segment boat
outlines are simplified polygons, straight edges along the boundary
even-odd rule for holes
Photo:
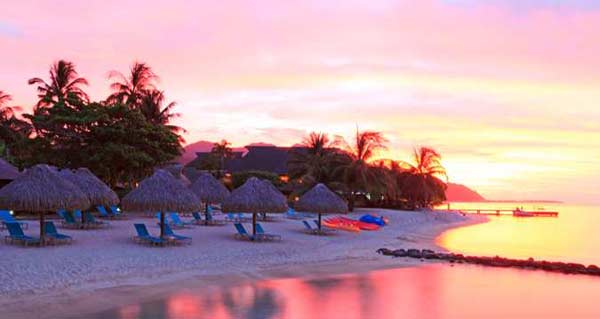
[[[517,209],[513,211],[513,216],[518,217],[533,217],[535,216],[535,212],[526,211],[519,209]]]
[[[360,230],[364,230],[371,231],[379,230],[380,226],[375,224],[360,221],[344,217],[339,217],[340,220],[347,223],[357,226]]]
[[[340,218],[329,218],[323,220],[322,223],[325,227],[341,230],[353,232],[360,232],[360,227],[352,223],[349,223],[339,219]]]

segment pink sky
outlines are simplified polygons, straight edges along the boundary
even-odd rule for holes
[[[228,139],[237,145],[260,141],[284,145],[295,144],[312,129],[347,136],[356,128],[382,130],[391,141],[387,157],[407,159],[413,146],[430,145],[442,152],[452,181],[470,185],[489,198],[553,198],[579,202],[600,202],[600,6],[584,1],[526,1],[487,1],[485,6],[476,1],[271,1],[170,1],[19,1],[3,7],[0,17],[0,49],[2,67],[0,89],[13,95],[15,102],[29,108],[35,101],[35,89],[25,83],[32,76],[46,77],[50,64],[61,57],[75,62],[81,75],[89,79],[91,98],[102,99],[108,94],[107,72],[114,69],[125,71],[134,59],[149,63],[161,77],[160,85],[170,99],[178,102],[179,124],[188,130],[187,141]]]

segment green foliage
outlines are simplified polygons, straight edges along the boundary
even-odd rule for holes
[[[178,135],[165,126],[150,123],[139,110],[132,109],[122,104],[110,104],[94,103],[86,104],[80,101],[74,108],[58,102],[49,108],[37,108],[33,114],[25,115],[31,122],[37,135],[28,141],[28,148],[33,151],[23,160],[27,166],[39,163],[46,163],[61,167],[87,167],[106,181],[114,185],[119,182],[127,182],[136,181],[151,173],[154,167],[167,163],[180,154],[182,150]]]
[[[274,184],[278,188],[282,186],[282,183],[280,179],[278,174],[266,171],[254,171],[246,171],[235,173],[233,173],[231,179],[233,188],[237,188],[244,184],[250,177],[256,177],[262,180],[268,180]]]

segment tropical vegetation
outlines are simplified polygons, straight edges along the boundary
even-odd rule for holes
[[[181,154],[183,140],[180,134],[182,130],[170,121],[179,115],[173,112],[174,102],[166,103],[164,92],[156,88],[157,77],[149,66],[143,63],[134,63],[128,78],[112,71],[109,77],[120,79],[111,84],[112,94],[103,101],[91,101],[84,88],[89,82],[77,73],[75,66],[72,62],[61,60],[51,66],[48,80],[36,77],[29,80],[28,84],[37,85],[38,101],[32,112],[17,116],[15,107],[7,105],[11,99],[8,94],[0,92],[0,138],[3,143],[4,157],[22,168],[41,163],[69,168],[86,167],[112,185],[130,186],[152,173],[155,167],[169,163]]]

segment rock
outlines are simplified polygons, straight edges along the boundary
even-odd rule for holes
[[[408,255],[407,251],[404,249],[399,249],[392,251],[393,256],[396,257],[407,257]]]
[[[425,249],[421,251],[422,257],[426,259],[439,259],[436,257],[438,257],[436,253],[434,251]]]
[[[416,258],[422,258],[422,254],[420,250],[416,249],[408,249],[407,254],[409,257]]]
[[[387,256],[393,256],[393,251],[389,249],[385,248],[381,248],[377,250],[377,253]]]

